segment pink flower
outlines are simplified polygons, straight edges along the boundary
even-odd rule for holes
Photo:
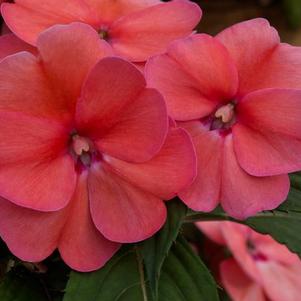
[[[36,48],[28,44],[21,40],[13,34],[9,33],[11,34],[5,34],[0,36],[0,60],[4,59],[6,56],[14,54],[23,51],[27,51],[37,56],[37,52]]]
[[[273,209],[286,199],[289,188],[289,181],[287,173],[301,170],[301,89],[301,55],[301,48],[280,43],[278,33],[263,19],[255,19],[232,26],[221,33],[216,38],[203,34],[193,36],[172,43],[165,54],[151,58],[146,67],[146,75],[149,86],[157,88],[165,97],[169,113],[182,126],[189,131],[195,144],[198,160],[198,176],[191,186],[180,193],[181,199],[192,209],[202,211],[211,211],[220,202],[225,211],[235,218],[245,218],[263,210]]]
[[[262,235],[243,225],[236,224],[232,222],[200,222],[196,224],[209,238],[218,244],[226,246],[233,256],[221,262],[220,269],[221,282],[234,301],[294,301],[299,300],[301,291],[301,262],[297,255],[293,254],[284,246],[275,241],[268,235]]]
[[[41,34],[37,41],[38,57],[24,51],[7,57],[0,62],[0,138],[0,196],[0,235],[14,254],[25,261],[41,261],[58,248],[64,261],[76,270],[89,271],[101,267],[116,251],[122,243],[136,242],[148,238],[161,228],[166,218],[166,208],[163,201],[172,198],[181,189],[190,184],[195,175],[195,155],[189,135],[183,129],[168,126],[168,119],[165,104],[162,97],[156,90],[146,88],[145,78],[133,65],[121,59],[107,56],[112,54],[107,45],[90,26],[80,23],[68,25],[57,25]]]
[[[116,54],[135,62],[143,62],[150,56],[164,51],[168,43],[177,38],[184,37],[190,34],[201,18],[201,10],[196,4],[186,0],[175,0],[167,3],[163,3],[159,0],[67,0],[49,0],[45,1],[37,0],[17,0],[15,4],[4,3],[1,8],[3,16],[7,24],[14,33],[22,39],[30,44],[35,45],[37,40],[38,34],[53,25],[58,24],[67,24],[75,21],[87,23],[93,27],[98,33],[100,38],[107,40],[113,48]]]

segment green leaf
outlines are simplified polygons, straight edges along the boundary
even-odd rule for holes
[[[66,290],[64,301],[81,301],[83,300],[96,301],[149,301],[143,297],[145,284],[139,263],[137,257],[137,253],[135,249],[129,250],[124,250],[124,249],[112,258],[104,268],[92,273],[84,273],[71,272],[69,281]]]
[[[23,275],[19,275],[12,272],[10,272],[5,275],[4,279],[0,283],[0,300],[3,301],[47,301],[49,300],[44,289],[42,285],[37,278],[31,277],[27,274]]]
[[[160,276],[160,272],[164,261],[173,243],[176,239],[178,235],[182,223],[187,211],[187,207],[183,203],[178,200],[167,202],[168,211],[168,215],[167,220],[162,230],[153,237],[147,240],[141,244],[141,253],[143,257],[147,276],[148,277],[150,289],[153,297],[156,300],[158,296],[158,281]]]
[[[177,241],[173,246],[163,265],[161,277],[159,283],[159,301],[215,301],[219,300],[217,291],[217,287],[213,278],[207,268],[198,256],[193,251],[185,240],[180,236]]]
[[[94,273],[84,274],[72,272],[66,290],[64,301],[80,301],[84,300],[95,301],[149,301],[153,300],[149,293],[148,282],[145,276],[142,264],[142,258],[139,253],[139,249],[136,247],[129,250],[123,250],[116,255],[105,267]],[[191,249],[188,243],[183,239],[179,238],[170,251],[164,262],[159,283],[159,301],[214,301],[218,300],[216,286],[214,280],[205,266],[195,253]]]

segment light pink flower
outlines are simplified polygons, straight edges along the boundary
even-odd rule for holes
[[[301,170],[301,48],[280,43],[278,34],[265,19],[254,19],[233,26],[222,32],[215,38],[204,34],[195,35],[172,43],[165,54],[152,58],[147,65],[146,75],[149,86],[157,88],[165,97],[169,113],[182,126],[190,132],[196,148],[198,160],[198,175],[194,183],[180,194],[181,199],[193,210],[210,211],[220,202],[225,211],[237,218],[245,218],[263,210],[273,209],[286,199],[289,188],[289,181],[287,173]]]
[[[101,267],[116,251],[122,243],[135,242],[148,238],[161,228],[166,218],[166,208],[163,201],[174,197],[179,190],[190,184],[195,175],[195,154],[189,135],[183,130],[169,125],[164,99],[156,90],[146,88],[145,78],[133,65],[121,59],[107,56],[111,54],[111,48],[86,24],[74,23],[70,25],[57,25],[42,33],[37,41],[38,57],[24,51],[7,57],[0,62],[0,196],[0,235],[14,254],[25,261],[41,261],[58,248],[64,261],[73,268],[82,271],[89,271]]]
[[[58,24],[66,24],[77,21],[86,23],[92,26],[99,34],[99,38],[104,38],[110,43],[116,54],[135,62],[143,62],[150,56],[158,53],[164,51],[168,43],[177,38],[183,37],[191,34],[201,17],[201,10],[196,4],[186,0],[174,0],[167,3],[163,3],[159,0],[64,0],[16,0],[14,4],[6,3],[1,6],[2,14],[7,24],[14,33],[22,39],[30,44],[35,45],[37,40],[38,34],[53,25]]]
[[[196,224],[208,237],[216,243],[227,247],[231,253],[233,257],[224,260],[220,265],[220,272],[221,282],[234,301],[295,301],[299,300],[301,292],[301,262],[297,255],[292,253],[284,246],[275,241],[268,235],[262,235],[245,226],[230,222],[200,222]]]

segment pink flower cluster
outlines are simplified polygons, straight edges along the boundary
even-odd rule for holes
[[[14,254],[25,261],[41,261],[57,248],[65,262],[74,269],[81,271],[91,271],[103,266],[124,243],[138,242],[151,236],[159,230],[166,220],[165,201],[178,195],[191,209],[210,212],[220,203],[227,213],[236,218],[245,218],[262,210],[273,209],[286,199],[289,188],[288,172],[301,170],[301,49],[281,43],[277,33],[264,19],[256,19],[232,26],[215,37],[192,32],[202,16],[200,8],[189,0],[173,0],[165,3],[158,0],[15,0],[15,3],[2,3],[1,14],[12,33],[0,37],[0,235]]]
[[[284,246],[276,242],[268,235],[264,235],[257,233],[246,226],[230,222],[200,222],[196,224],[212,241],[219,245],[223,246],[231,253],[231,257],[226,258],[222,255],[222,260],[218,260],[220,279],[221,282],[231,297],[231,301],[295,301],[300,299],[301,281],[300,277],[301,271],[301,262],[298,256],[292,253]],[[216,255],[215,258],[221,257]],[[220,250],[224,253],[224,250]]]

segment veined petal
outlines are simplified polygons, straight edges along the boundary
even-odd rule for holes
[[[37,54],[37,52],[36,48],[24,42],[18,38],[13,34],[7,34],[0,36],[0,60],[1,60],[7,56],[10,55],[23,51],[26,51],[31,53],[35,55]]]
[[[88,195],[87,184],[87,173],[85,172],[81,174],[78,180],[77,187],[73,196],[64,228],[62,229],[60,239],[58,244],[58,248],[63,259],[71,268],[83,272],[93,271],[103,266],[114,254],[119,249],[120,244],[109,241],[97,230],[91,218]]]
[[[166,3],[162,3],[130,14],[119,19],[113,23],[109,30],[110,42],[115,51],[120,55],[136,62],[144,61],[152,55],[160,53],[164,51],[170,42],[178,38],[184,37],[192,33],[193,28],[197,25],[201,17],[201,11],[198,5],[186,0],[177,0]]]
[[[242,96],[254,90],[254,88],[258,82],[258,75],[261,79],[260,71],[262,66],[268,59],[280,42],[279,36],[276,30],[271,26],[267,20],[260,18],[241,22],[226,29],[217,35],[217,37],[225,46],[228,50],[238,69],[239,83],[239,90],[238,95]]]
[[[104,41],[100,39],[96,31],[88,25],[80,23],[73,23],[69,25],[60,25],[54,26],[41,34],[37,41],[37,46],[39,50],[41,58],[41,63],[45,72],[53,87],[63,99],[62,108],[67,108],[69,111],[74,112],[77,99],[80,95],[82,86],[89,72],[99,60],[104,57],[112,54],[110,46]]]
[[[107,162],[113,167],[115,171],[125,179],[134,185],[143,189],[159,197],[167,200],[173,197],[180,191],[192,182],[196,173],[196,161],[194,149],[189,136],[183,129],[177,128],[171,128],[163,146],[159,153],[149,161],[142,163],[130,163],[112,158],[108,158]]]
[[[197,211],[203,211],[208,212],[213,210],[218,205],[220,198],[221,176],[223,144],[223,139],[218,132],[210,131],[206,128],[198,121],[193,121],[191,122],[186,122],[180,123],[190,134],[196,149],[197,161],[197,175],[193,183],[185,189],[179,193],[179,196],[188,207]]]
[[[93,164],[90,170],[88,182],[89,196],[91,204],[91,212],[94,223],[98,229],[107,239],[118,242],[129,243],[140,241],[150,237],[160,229],[166,220],[166,208],[163,201],[153,195],[138,188],[122,179],[116,174],[111,171],[109,167],[102,164]]]
[[[257,177],[247,174],[240,166],[234,152],[232,135],[228,135],[225,139],[224,148],[222,179],[221,203],[225,211],[232,216],[239,219],[244,219],[257,213],[264,210],[271,210],[277,207],[286,199],[289,189],[290,183],[287,175]]]
[[[33,209],[44,211],[51,211],[60,209],[66,206],[70,200],[74,191],[76,180],[76,174],[74,168],[74,162],[67,152],[66,145],[68,138],[65,128],[56,122],[25,115],[20,113],[16,113],[0,112],[0,119],[1,124],[0,131],[1,142],[0,143],[0,192],[1,196],[19,205]]]
[[[66,1],[56,0],[41,1],[39,0],[18,0],[13,3],[4,3],[1,7],[2,15],[6,23],[13,32],[23,40],[30,44],[35,45],[39,34],[48,28],[56,24],[67,24],[76,21],[81,21],[90,24],[94,24],[98,21],[94,12],[84,1],[78,0],[64,0]]]

